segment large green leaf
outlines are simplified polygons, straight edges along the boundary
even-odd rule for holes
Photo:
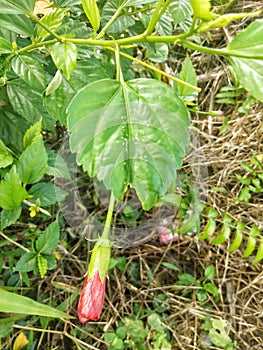
[[[47,168],[47,163],[48,157],[44,145],[42,137],[35,142],[28,146],[22,154],[17,164],[17,170],[19,175],[21,179],[24,184],[32,184],[38,182],[44,175]]]
[[[77,153],[77,160],[91,177],[97,176],[99,180],[104,182],[106,188],[112,189],[116,198],[122,198],[128,186],[135,188],[144,208],[148,210],[154,205],[158,197],[164,195],[176,176],[175,170],[182,165],[182,160],[188,148],[188,127],[189,123],[187,110],[182,102],[166,84],[155,80],[147,79],[137,79],[122,84],[116,80],[105,79],[90,84],[81,90],[72,100],[68,109],[68,127],[72,133],[70,140],[72,151]]]
[[[247,28],[238,34],[231,42],[227,47],[227,51],[231,54],[235,54],[240,55],[243,57],[248,57],[256,59],[263,59],[263,34],[262,36],[263,28],[263,19],[259,20],[256,20],[250,24]]]
[[[33,26],[31,22],[25,15],[21,14],[4,14],[0,13],[0,27],[2,27],[9,30],[25,36],[31,36],[34,34],[34,30]]]
[[[38,183],[32,186],[30,190],[29,189],[29,194],[33,196],[30,201],[34,203],[39,199],[40,201],[40,205],[44,207],[49,206],[61,201],[69,194],[57,186],[50,182],[47,183]]]
[[[173,19],[175,24],[177,24],[183,22],[183,21],[191,16],[193,12],[191,4],[189,0],[172,0],[168,8],[168,12],[172,17]]]
[[[41,91],[31,86],[21,79],[16,79],[8,83],[7,90],[8,96],[11,104],[14,110],[29,122],[32,124],[39,120],[42,116],[43,129],[52,129],[53,124],[55,123],[53,118],[49,115],[46,109],[43,105],[43,103]]]
[[[36,0],[1,0],[0,9],[0,13],[10,14],[11,13],[29,13],[33,12],[35,1]]]
[[[0,182],[0,207],[1,207],[6,210],[11,210],[15,208],[21,204],[21,202],[29,196],[27,192],[23,186],[21,185],[21,181],[18,174],[17,174],[15,166],[11,169],[11,171],[6,175],[5,179]]]
[[[33,315],[49,317],[56,318],[73,318],[73,317],[65,313],[46,305],[37,302],[27,297],[22,296],[17,294],[8,292],[0,288],[0,312],[17,313],[29,315]]]
[[[26,120],[17,114],[13,113],[15,112],[5,106],[2,110],[0,106],[0,117],[1,121],[0,126],[0,133],[1,137],[5,144],[13,150],[17,152],[22,151],[22,142],[24,133],[28,125]],[[15,139],[15,144],[14,142]]]
[[[238,79],[244,88],[255,98],[262,102],[263,102],[263,94],[262,90],[263,82],[263,60],[259,60],[246,58],[233,57],[229,57],[230,62]]]
[[[12,46],[10,42],[4,38],[2,37],[0,37],[0,54],[6,54],[11,52],[12,50]]]
[[[46,79],[44,70],[40,63],[33,56],[29,55],[20,55],[13,58],[11,64],[12,62],[12,67],[15,73],[29,84],[37,88],[37,89],[44,90],[46,85]]]

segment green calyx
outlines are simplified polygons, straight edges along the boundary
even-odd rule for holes
[[[99,237],[92,252],[92,253],[88,269],[88,275],[90,280],[95,274],[98,270],[100,278],[103,283],[105,276],[107,276],[111,252],[111,248],[112,244],[110,240],[102,237]]]

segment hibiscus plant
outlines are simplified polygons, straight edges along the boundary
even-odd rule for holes
[[[58,124],[70,133],[70,147],[80,165],[90,178],[97,178],[111,193],[108,212],[103,233],[98,239],[93,250],[78,309],[80,322],[99,319],[103,305],[107,273],[112,243],[109,239],[114,204],[123,199],[128,189],[134,189],[144,211],[149,211],[173,188],[176,177],[176,170],[181,168],[183,160],[189,149],[189,106],[193,106],[199,90],[192,62],[186,54],[186,50],[227,57],[241,85],[255,98],[263,102],[262,88],[263,82],[262,64],[263,56],[263,20],[255,19],[225,47],[221,49],[201,45],[202,37],[209,36],[212,31],[227,25],[234,20],[258,16],[261,12],[247,13],[226,13],[227,3],[223,6],[212,6],[216,1],[183,0],[108,0],[56,0],[52,1],[18,0],[2,0],[0,6],[0,114],[1,118],[0,135],[0,155],[1,179],[0,186],[1,230],[15,222],[21,214],[22,205],[27,205],[34,217],[46,203],[51,204],[45,196],[47,191],[56,192],[55,185],[42,180],[46,175],[59,177],[58,170],[52,162],[53,153],[45,148],[41,131],[54,133]],[[165,61],[175,49],[186,55],[183,74],[178,75],[165,69]],[[44,255],[41,261],[47,272],[50,262]],[[65,198],[63,192],[58,192],[60,198]]]

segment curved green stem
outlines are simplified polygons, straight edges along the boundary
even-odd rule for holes
[[[160,18],[163,14],[168,6],[170,4],[171,0],[163,1],[165,0],[159,0],[153,14],[147,27],[145,31],[144,35],[147,36],[151,35],[154,30],[155,27]]]
[[[113,214],[115,201],[115,198],[112,191],[111,194],[109,203],[108,210],[104,227],[103,232],[101,238],[104,239],[109,239],[109,234],[111,227],[112,218]]]
[[[64,38],[62,38],[53,31],[40,20],[39,19],[38,17],[34,15],[29,13],[28,16],[39,25],[42,27],[49,33],[53,36],[59,41],[60,41]]]

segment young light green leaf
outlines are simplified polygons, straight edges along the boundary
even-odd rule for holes
[[[59,43],[61,42],[54,44],[50,49],[51,55],[54,62],[57,68],[57,69],[61,70],[67,79],[69,79],[71,74],[75,68],[76,67],[77,57],[77,46],[74,44],[69,42]]]
[[[198,239],[203,240],[208,238],[212,236],[216,228],[216,224],[215,220],[211,218],[212,219],[209,219],[206,225],[202,234],[198,236]]]
[[[44,175],[46,171],[47,165],[47,161],[48,157],[44,145],[44,143],[41,136],[38,140],[27,147],[20,157],[17,166],[17,171],[21,179],[24,184],[32,184],[38,182]]]
[[[181,71],[179,75],[179,78],[184,81],[194,86],[197,86],[197,79],[195,70],[189,56],[187,56],[183,62]],[[198,93],[192,89],[182,84],[176,84],[179,94],[185,101],[193,101],[197,98]]]
[[[258,248],[257,246],[257,251],[255,259],[252,262],[252,264],[256,264],[260,262],[263,258],[263,236],[260,241]]]
[[[62,23],[63,19],[65,15],[68,10],[67,8],[58,8],[53,10],[44,16],[40,19],[40,23],[44,24],[47,27],[52,31],[54,32],[58,28],[59,28]],[[42,39],[51,34],[47,30],[41,26],[41,24],[37,24],[37,33],[38,37]]]
[[[243,240],[243,230],[246,226],[246,224],[244,223],[239,219],[237,223],[235,236],[229,249],[228,250],[229,253],[231,253],[237,250],[240,246]]]
[[[29,315],[33,315],[49,317],[56,318],[73,318],[73,317],[65,313],[46,305],[37,302],[27,297],[22,296],[17,294],[8,292],[0,288],[0,312],[15,313],[19,313]]]
[[[49,95],[56,91],[59,87],[62,81],[62,75],[60,71],[61,70],[57,70],[57,71],[53,78],[47,87],[45,93],[47,97]]]
[[[40,120],[31,126],[30,127],[26,132],[23,138],[23,143],[24,149],[25,149],[31,145],[33,143],[39,140],[40,139],[42,139],[41,130],[42,132],[42,121],[40,118]]]
[[[20,216],[22,207],[20,205],[15,208],[10,210],[5,210],[3,209],[0,214],[0,220],[1,218],[0,227],[2,230],[7,227],[15,223]]]
[[[43,256],[39,254],[38,256],[37,254],[37,261],[39,272],[42,279],[46,274],[48,270],[48,265],[47,260]]]
[[[231,228],[228,224],[224,224],[222,229],[220,233],[211,241],[211,244],[221,244],[225,242],[229,239],[231,232]]]
[[[227,323],[225,321],[218,319],[214,319],[212,323],[213,329],[212,327],[209,331],[209,337],[212,343],[216,346],[220,348],[224,348],[232,342],[231,338],[230,338],[226,332],[225,327]]]
[[[180,271],[180,268],[179,268],[175,265],[171,263],[167,262],[162,262],[161,265],[165,267],[174,271]]]
[[[0,37],[0,54],[7,54],[11,52],[12,52],[12,46],[10,42],[4,38],[2,37]]]
[[[58,223],[55,221],[47,227],[47,229],[40,235],[35,244],[36,250],[38,253],[47,254],[51,254],[57,245],[59,240],[60,232]]]
[[[42,66],[33,56],[26,54],[22,55],[20,55],[13,58],[11,62],[12,67],[15,73],[30,85],[34,86],[38,89],[42,90],[45,88],[46,84],[46,78],[44,70]]]
[[[256,245],[256,241],[255,237],[254,237],[250,235],[248,238],[247,245],[245,250],[243,254],[243,258],[247,258],[252,254],[255,249]]]
[[[5,146],[4,142],[0,139],[0,168],[5,168],[11,164],[13,163],[13,158],[10,152],[6,146]]]
[[[208,292],[209,294],[213,294],[211,295],[217,296],[219,293],[218,287],[215,284],[211,283],[204,283],[203,286],[207,293]]]
[[[30,199],[32,203],[36,203],[37,199],[38,200],[39,198],[41,207],[49,206],[61,201],[66,197],[68,193],[62,190],[62,189],[50,182],[46,182],[48,183],[38,183],[34,185],[30,188],[29,193],[32,197]]]
[[[188,128],[189,122],[187,110],[182,102],[167,85],[159,81],[148,79],[137,79],[122,84],[116,80],[105,79],[90,84],[81,90],[72,100],[68,108],[68,128],[72,131],[70,142],[72,151],[77,153],[77,162],[82,165],[91,177],[97,176],[99,180],[104,182],[107,189],[112,189],[116,198],[122,198],[128,186],[135,188],[144,209],[149,210],[156,202],[159,197],[164,195],[175,179],[175,169],[180,167],[184,156],[188,148]]]
[[[214,265],[209,265],[205,270],[205,274],[204,272],[206,279],[213,280],[215,277],[215,269]]]
[[[95,33],[97,32],[100,26],[100,20],[101,22],[100,14],[96,1],[97,0],[82,0],[82,5],[85,13],[93,28]]]
[[[19,206],[24,199],[28,198],[29,195],[26,190],[21,184],[21,180],[18,175],[16,171],[16,167],[14,166],[13,166],[9,173],[6,175],[5,179],[0,182],[0,207],[1,207],[6,210],[11,210]]]

